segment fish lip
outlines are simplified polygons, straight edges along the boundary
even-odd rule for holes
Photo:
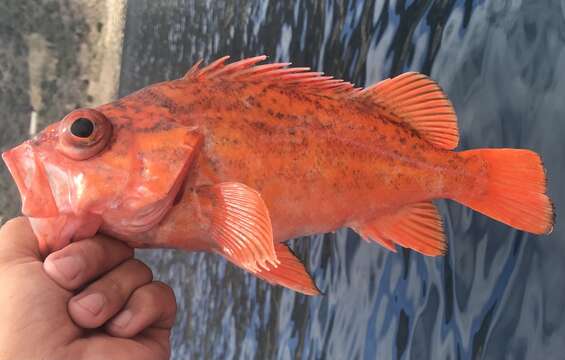
[[[52,194],[52,190],[42,165],[36,158],[35,153],[29,142],[26,142],[2,153],[2,158],[14,180],[19,191],[22,203],[22,212],[24,216],[40,218],[57,216],[59,212]],[[25,162],[31,162],[31,167],[33,170],[30,180],[26,178],[25,169],[21,169]],[[25,181],[28,180],[29,184]]]
[[[19,192],[22,197],[24,196],[27,191],[27,187],[24,180],[23,176],[21,175],[17,160],[18,156],[17,147],[16,147],[2,153],[2,158],[15,182]]]

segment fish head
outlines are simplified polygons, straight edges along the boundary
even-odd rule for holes
[[[166,113],[150,112],[148,117],[137,119],[126,106],[114,106],[110,104],[96,109],[77,109],[60,121],[49,126],[33,138],[3,153],[2,156],[17,185],[22,201],[22,213],[29,218],[43,255],[63,248],[70,242],[92,236],[101,229],[118,237],[148,230],[164,217],[181,188],[199,139],[192,130],[179,125],[167,118]]]

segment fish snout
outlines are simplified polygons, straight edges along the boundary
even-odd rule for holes
[[[32,146],[28,141],[2,153],[2,157],[16,183],[18,189],[22,200],[22,213],[26,216],[39,218],[52,217],[57,216],[59,212],[53,196],[47,175]]]

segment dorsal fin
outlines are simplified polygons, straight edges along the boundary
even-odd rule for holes
[[[391,79],[384,80],[358,93],[354,96],[361,99],[365,98],[376,104],[384,115],[391,120],[407,124],[426,140],[439,147],[451,150],[458,146],[459,138],[459,133],[457,125],[457,118],[451,103],[437,83],[422,74],[414,72],[408,72]]]
[[[363,90],[348,82],[331,77],[319,72],[312,72],[308,67],[287,67],[291,63],[276,63],[261,65],[256,65],[266,59],[266,55],[262,55],[226,64],[230,56],[225,56],[213,62],[206,67],[200,68],[201,61],[194,65],[183,78],[191,80],[247,81],[260,82],[288,87],[293,86],[303,91],[336,98],[347,98],[366,99],[376,104],[382,114],[392,121],[407,124],[426,140],[439,147],[451,150],[457,146],[459,139],[456,116],[451,104],[437,83],[422,74],[412,72],[406,73],[392,79],[387,79]]]
[[[268,58],[264,55],[262,55],[227,64],[226,63],[230,56],[225,56],[213,62],[206,67],[200,68],[201,61],[194,65],[185,75],[183,79],[198,80],[226,80],[262,82],[284,86],[292,86],[299,87],[302,91],[313,92],[320,95],[343,98],[351,96],[361,91],[352,84],[329,76],[323,76],[323,73],[310,71],[309,67],[287,67],[291,63],[276,63],[261,65],[256,65]]]

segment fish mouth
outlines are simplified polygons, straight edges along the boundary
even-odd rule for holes
[[[32,145],[26,142],[3,153],[2,157],[18,188],[22,202],[22,214],[29,217],[40,218],[54,217],[59,214],[45,170],[37,157]]]

